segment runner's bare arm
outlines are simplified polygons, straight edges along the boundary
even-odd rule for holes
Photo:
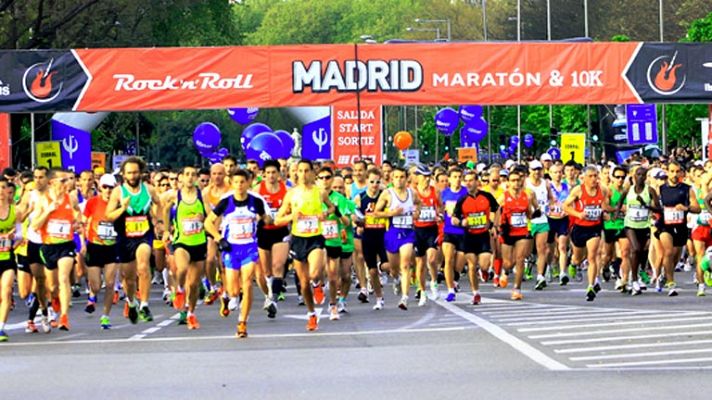
[[[694,213],[699,213],[701,212],[701,208],[695,192],[696,191],[691,188],[690,189],[690,205],[688,209],[689,212]]]
[[[153,209],[154,215],[162,217],[163,213],[163,206],[164,200],[158,194],[155,189],[152,185],[147,185],[147,188],[152,201],[152,205],[156,207]],[[175,191],[173,191],[171,196],[176,196]]]
[[[58,205],[56,201],[51,201],[47,199],[43,199],[35,206],[39,207],[39,213],[35,216],[31,222],[31,229],[38,230],[45,225],[50,213],[56,209]]]
[[[222,237],[217,226],[217,222],[219,218],[215,213],[211,211],[206,218],[204,225],[205,231],[208,233],[217,241]]]
[[[705,205],[708,211],[711,212],[712,212],[712,191],[708,193],[704,200]]]
[[[327,206],[327,210],[326,213],[329,214],[335,213],[336,208],[334,204],[330,201],[328,194],[326,191],[325,191],[320,192],[320,193],[322,200],[322,202]]]
[[[121,200],[121,187],[117,187],[112,190],[109,201],[107,205],[105,215],[105,219],[110,222],[113,222],[121,216],[125,212],[128,207],[129,202],[131,198],[127,197]]]
[[[373,214],[377,217],[390,217],[393,215],[384,209],[390,205],[390,195],[388,191],[383,191],[379,197]]]
[[[579,198],[581,194],[581,187],[580,185],[573,188],[570,193],[568,198],[564,202],[562,206],[564,211],[567,215],[576,217],[577,218],[583,218],[583,213],[576,210],[573,205]]]
[[[293,218],[291,207],[291,203],[292,191],[288,191],[285,196],[283,200],[282,205],[279,210],[277,216],[275,220],[275,225],[283,225],[292,222]]]

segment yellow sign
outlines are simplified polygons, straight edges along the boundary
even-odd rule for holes
[[[48,168],[62,168],[60,145],[60,141],[47,141],[45,142],[35,142],[36,160],[37,166],[44,166]]]
[[[581,165],[585,165],[585,142],[586,144],[585,134],[581,133],[561,133],[561,161],[565,163],[573,159],[576,162]]]
[[[464,162],[471,161],[476,163],[478,160],[477,148],[473,147],[469,147],[465,148],[458,148],[458,162],[462,163]]]

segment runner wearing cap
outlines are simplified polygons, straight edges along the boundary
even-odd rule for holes
[[[92,293],[89,299],[86,310],[89,313],[93,312],[97,300],[96,295],[100,292],[102,283],[102,269],[106,284],[103,302],[103,310],[100,319],[100,328],[105,329],[111,328],[110,313],[113,302],[113,294],[114,286],[112,282],[116,282],[118,256],[116,248],[116,240],[117,236],[113,223],[106,220],[105,216],[110,194],[117,184],[115,177],[109,174],[105,174],[100,179],[99,184],[100,194],[88,200],[83,212],[85,220],[86,258],[88,273],[88,281]]]
[[[544,275],[549,255],[548,237],[550,229],[547,216],[549,206],[555,202],[548,181],[542,178],[542,171],[543,167],[540,161],[534,160],[529,163],[529,176],[526,181],[525,190],[529,196],[535,198],[540,211],[540,215],[531,219],[530,224],[530,233],[534,241],[537,253],[536,265],[537,269],[537,277],[535,286],[535,290],[541,290],[546,287],[546,280]],[[530,276],[530,272],[524,274]]]
[[[543,167],[543,178],[550,181],[551,179],[551,175],[550,171],[552,166],[553,166],[553,160],[552,156],[548,153],[546,153],[546,152],[541,155],[539,160],[541,163]]]
[[[425,272],[426,266],[431,278],[430,284],[431,292],[437,293],[437,252],[438,226],[442,213],[442,205],[436,189],[430,185],[431,172],[425,165],[419,165],[416,170],[417,187],[416,192],[422,205],[418,217],[414,222],[415,228],[415,249],[416,277],[418,284],[419,306],[425,305],[427,300]]]

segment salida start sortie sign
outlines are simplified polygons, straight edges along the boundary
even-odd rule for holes
[[[382,161],[381,106],[362,106],[360,110],[356,107],[333,106],[331,111],[332,127],[333,158],[338,166],[350,165],[361,158],[369,158],[379,166]]]
[[[712,103],[712,44],[611,42],[579,43],[565,42],[497,43],[425,43],[362,45],[353,44],[180,48],[126,48],[59,50],[0,51],[0,112],[67,111],[117,111],[215,109],[236,107],[341,106],[479,104],[488,105],[570,104]]]

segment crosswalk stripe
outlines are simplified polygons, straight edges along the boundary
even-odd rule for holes
[[[619,345],[601,346],[577,348],[561,349],[554,349],[554,352],[560,354],[570,354],[603,351],[621,350],[643,348],[667,347],[684,346],[688,346],[704,344],[712,344],[712,340],[693,340],[689,341],[671,342],[641,343]]]
[[[571,344],[580,344],[602,342],[615,342],[628,340],[651,339],[684,336],[712,335],[712,331],[700,331],[696,332],[677,332],[657,334],[636,335],[624,336],[612,336],[584,339],[572,339],[562,340],[542,341],[541,344],[545,346],[549,346]]]
[[[712,348],[707,348],[703,349],[696,349],[676,350],[652,352],[640,353],[615,354],[609,355],[585,356],[569,357],[570,360],[575,361],[588,361],[597,360],[620,359],[663,356],[673,355],[688,354],[708,353],[712,352]]]
[[[528,317],[510,318],[498,319],[498,322],[508,323],[509,322],[518,322],[547,323],[550,321],[555,322],[558,320],[566,321],[568,320],[597,318],[598,317],[609,318],[608,316],[630,315],[645,314],[653,314],[652,312],[646,311],[626,311],[613,313],[609,311],[603,312],[580,312],[568,314],[558,314],[554,313],[553,315],[544,314],[536,317]]]
[[[506,324],[509,326],[523,326],[547,324],[556,324],[573,323],[594,320],[598,317],[602,317],[601,319],[606,321],[615,320],[627,319],[648,318],[655,317],[659,314],[655,313],[655,314],[645,311],[630,311],[632,312],[618,313],[613,316],[588,315],[576,316],[569,318],[550,317],[552,319],[543,319],[538,320],[524,319],[523,322],[514,322]],[[695,315],[699,315],[701,314],[687,313],[681,313],[676,315],[671,315],[671,317],[677,316],[682,317]],[[501,320],[497,322],[508,322],[510,321]],[[521,321],[523,320],[513,320],[516,321]]]
[[[557,330],[568,330],[586,328],[590,328],[612,326],[619,326],[643,324],[670,323],[695,321],[708,320],[712,320],[712,316],[700,316],[698,317],[674,318],[666,319],[656,319],[637,321],[622,321],[606,323],[593,323],[572,325],[528,328],[519,328],[518,331],[523,333],[530,332],[537,332]]]
[[[703,324],[695,324],[674,326],[652,327],[643,327],[619,329],[600,330],[592,331],[585,331],[561,333],[527,336],[531,339],[539,339],[565,337],[571,337],[585,335],[598,335],[622,333],[630,332],[643,331],[663,330],[680,329],[691,329],[707,327],[712,327],[712,323],[707,323]]]
[[[660,365],[671,364],[692,363],[696,363],[707,362],[712,361],[712,357],[706,357],[702,358],[682,359],[658,360],[650,361],[628,362],[614,363],[592,364],[585,365],[589,368],[617,368],[628,367],[641,366]]]

